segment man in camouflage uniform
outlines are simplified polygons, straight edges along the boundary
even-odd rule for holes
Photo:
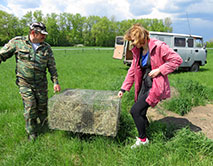
[[[47,68],[51,76],[51,79],[54,84],[54,91],[59,92],[60,90],[60,86],[58,82],[58,78],[55,61],[50,45],[45,42],[44,41],[46,37],[47,33],[45,25],[42,23],[36,22],[38,23],[32,23],[30,27],[30,31],[28,36],[24,36],[16,37],[9,41],[0,51],[0,63],[6,60],[11,57],[15,54],[16,58],[16,83],[19,87],[19,90],[23,101],[24,107],[24,115],[26,123],[26,132],[27,130],[29,140],[34,140],[37,135],[39,130],[39,126],[41,126],[47,122],[47,106],[48,96],[47,94],[48,90],[47,85],[46,70]]]

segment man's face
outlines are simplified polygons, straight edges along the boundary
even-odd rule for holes
[[[36,33],[35,31],[34,35],[34,39],[35,43],[40,43],[44,42],[45,38],[46,40],[46,35],[44,34],[42,34],[39,32]]]

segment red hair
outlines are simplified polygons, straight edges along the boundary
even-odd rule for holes
[[[134,24],[130,29],[128,29],[124,36],[124,39],[130,41],[132,41],[132,45],[135,45],[140,44],[140,45],[145,43],[150,39],[148,29],[147,31],[144,27],[137,23],[138,24]]]

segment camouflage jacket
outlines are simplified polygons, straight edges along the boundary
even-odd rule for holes
[[[27,81],[32,82],[36,82],[46,80],[46,70],[48,69],[49,72],[51,76],[51,79],[54,84],[58,84],[58,78],[55,61],[50,45],[45,42],[41,43],[35,52],[33,48],[32,49],[32,44],[30,41],[28,36],[19,36],[21,37],[16,37],[12,39],[0,50],[0,63],[2,62],[1,61],[5,61],[9,58],[13,56],[15,53],[16,59],[16,76],[24,79]]]

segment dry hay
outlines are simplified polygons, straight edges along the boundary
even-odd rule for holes
[[[49,99],[48,109],[49,119],[49,127],[52,129],[56,129],[68,131],[85,133],[102,135],[107,136],[111,136],[115,137],[117,133],[120,113],[120,100],[117,96],[117,92],[113,91],[93,90],[71,89],[67,89],[61,93],[56,95]]]

